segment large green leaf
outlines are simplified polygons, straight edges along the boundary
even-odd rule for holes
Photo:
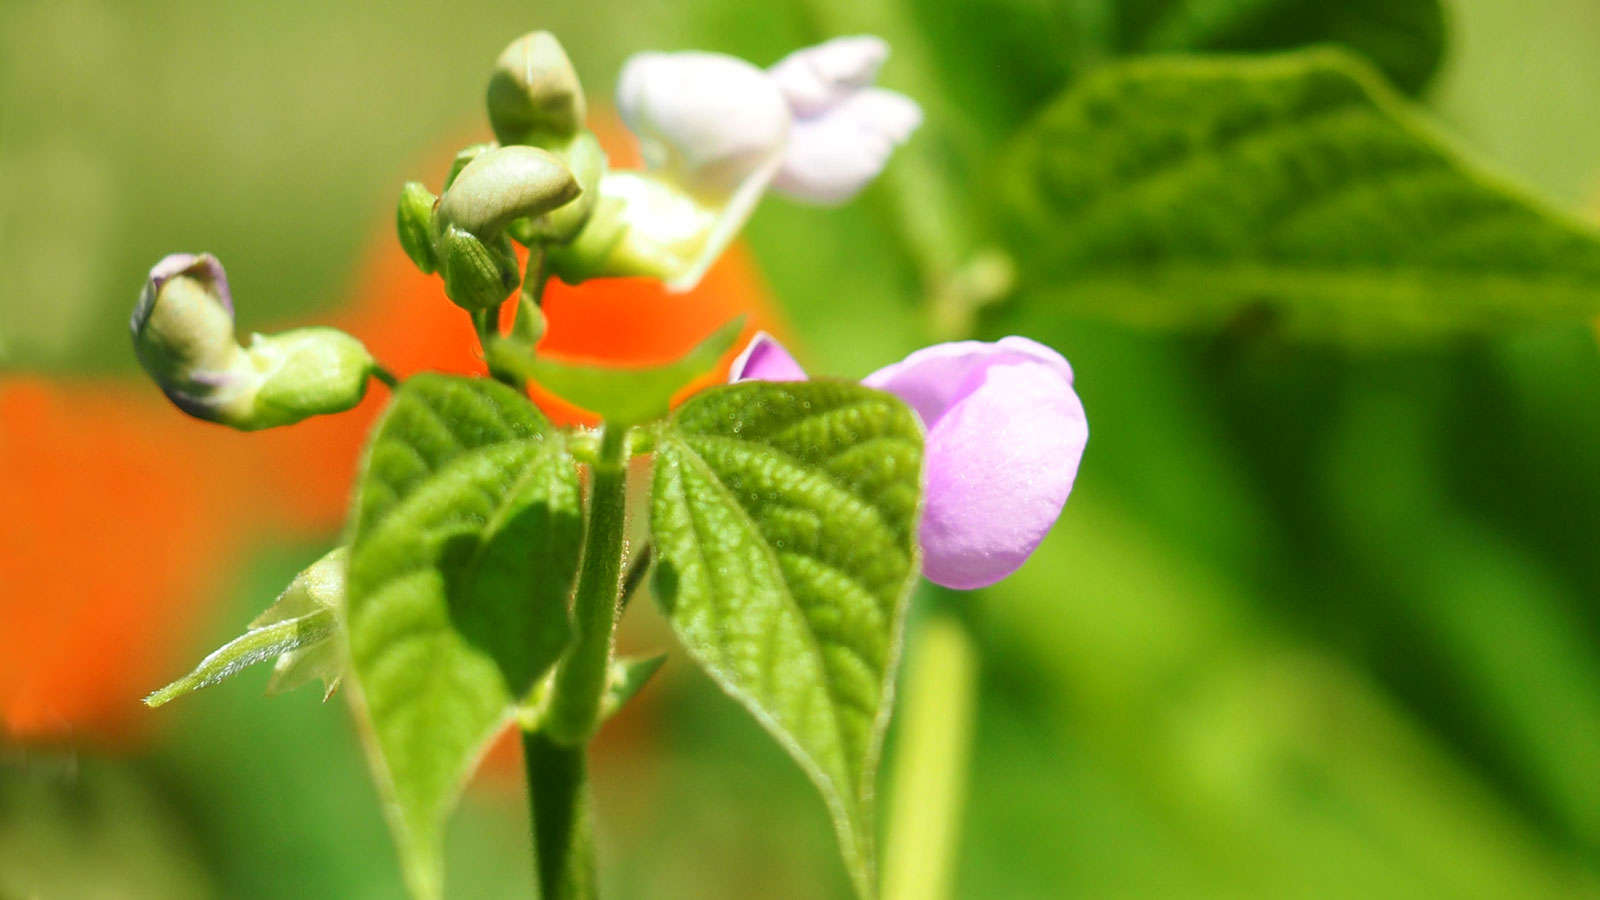
[[[1206,51],[1279,51],[1323,43],[1340,43],[1370,59],[1402,89],[1413,93],[1425,85],[1443,57],[1445,30],[1439,0],[1163,0],[1114,0],[1120,50],[1124,53],[1160,53]]]
[[[1521,322],[1580,320],[1600,312],[1600,241],[1593,230],[1546,208],[1480,170],[1414,115],[1367,67],[1339,51],[1317,50],[1263,59],[1145,60],[1108,68],[1052,105],[1020,135],[1002,161],[1003,205],[1023,274],[1026,298],[1019,311],[1036,316],[1088,311],[1147,325],[1213,327],[1241,319],[1284,331],[1323,338],[1391,339],[1444,330],[1486,329]]]
[[[720,686],[751,711],[797,760],[821,791],[833,815],[847,867],[863,897],[875,894],[872,801],[879,746],[888,714],[906,596],[917,572],[916,524],[923,438],[914,415],[893,396],[851,384],[831,382],[766,383],[748,382],[698,393],[676,413],[657,446],[651,526],[657,557],[654,580],[657,596],[684,646]]]
[[[375,770],[409,886],[418,898],[438,898],[442,888],[440,844],[444,819],[482,751],[539,677],[560,655],[569,634],[567,602],[580,548],[581,518],[577,469],[561,438],[527,400],[507,387],[483,380],[423,374],[405,382],[375,434],[361,481],[348,574],[350,660]]]

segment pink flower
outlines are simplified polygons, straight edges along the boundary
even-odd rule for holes
[[[1064,357],[1030,339],[1012,336],[993,343],[969,341],[932,345],[864,378],[862,384],[897,395],[917,413],[926,430],[923,516],[919,535],[925,576],[940,585],[970,590],[995,583],[1018,569],[1053,526],[1072,488],[1088,435],[1086,416],[1073,387],[1073,372]],[[774,338],[761,332],[735,361],[729,380],[804,381],[806,373]]]

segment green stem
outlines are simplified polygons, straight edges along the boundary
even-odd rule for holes
[[[399,378],[393,373],[382,366],[374,365],[372,372],[372,376],[392,390],[398,387],[399,383]]]
[[[470,313],[490,375],[494,379],[512,388],[520,393],[526,393],[526,385],[523,379],[515,373],[507,371],[493,363],[488,350],[492,343],[500,338],[499,329],[500,306]]]
[[[595,730],[612,652],[613,633],[618,610],[622,552],[624,542],[626,494],[627,429],[608,423],[603,426],[599,451],[592,468],[591,492],[583,558],[573,605],[574,633],[570,647],[555,671],[550,706],[542,729],[555,740],[576,747],[587,742]]]
[[[596,900],[599,894],[594,851],[591,795],[586,762],[587,744],[597,727],[599,711],[612,654],[613,634],[617,614],[626,507],[627,429],[610,424],[603,426],[599,449],[593,462],[583,557],[574,599],[574,632],[569,649],[557,667],[552,680],[550,704],[536,731],[524,732],[523,742],[538,879],[543,900]]]
[[[896,746],[883,886],[883,900],[946,900],[950,895],[964,801],[976,695],[977,653],[965,624],[949,609],[934,609],[916,630],[900,699],[901,729]]]
[[[542,900],[595,900],[599,896],[594,847],[591,791],[587,775],[586,747],[560,745],[539,732],[524,732],[522,736],[536,860],[536,874]]]

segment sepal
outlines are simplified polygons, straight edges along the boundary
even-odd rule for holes
[[[420,182],[407,182],[402,189],[397,209],[397,231],[399,240],[406,254],[423,273],[431,274],[439,267],[433,248],[434,222],[434,209],[438,198]]]
[[[344,584],[347,554],[345,548],[337,548],[297,576],[268,610],[251,622],[246,633],[204,658],[195,670],[145,698],[146,706],[157,707],[194,691],[221,682],[252,665],[277,658],[268,693],[281,692],[319,678],[325,683],[325,698],[334,691],[345,667],[343,620]]]

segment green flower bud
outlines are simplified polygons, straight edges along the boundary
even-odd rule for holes
[[[364,397],[374,361],[361,342],[352,336],[336,329],[324,327],[308,327],[269,336],[254,335],[247,352],[260,377],[249,422],[238,426],[250,430],[291,424],[311,416],[345,411],[357,405]]]
[[[550,32],[536,31],[520,38],[509,45],[497,60],[487,91],[487,107],[492,128],[501,145],[532,144],[542,146],[565,143],[580,131],[586,118],[586,103],[581,85],[570,60],[557,39]]]
[[[308,328],[273,336],[255,335],[247,350],[235,338],[233,309],[226,276],[221,264],[211,255],[176,254],[164,258],[152,269],[131,321],[135,353],[147,372],[175,405],[192,416],[246,431],[293,423],[309,416],[346,410],[360,401],[375,363],[358,340],[331,328]]]
[[[468,164],[487,151],[495,149],[497,145],[492,141],[470,145],[457,152],[452,161],[451,167],[444,182],[444,190],[448,190]]]
[[[568,203],[579,195],[581,187],[569,168],[554,154],[534,147],[510,146],[487,151],[474,158],[461,172],[439,201],[437,217],[440,226],[453,226],[484,238],[497,235],[516,219],[543,215]]]
[[[510,336],[514,340],[532,348],[541,340],[547,329],[547,319],[542,309],[531,296],[524,293],[521,298]]]
[[[433,249],[434,209],[437,199],[425,186],[417,182],[407,182],[402,189],[397,209],[397,230],[400,243],[408,256],[423,273],[432,273],[439,267]]]
[[[438,237],[435,245],[446,294],[452,302],[470,311],[489,309],[499,306],[520,283],[521,279],[517,260],[509,238],[503,232],[485,240],[466,230],[449,224]]]
[[[592,214],[600,194],[599,187],[607,167],[607,157],[598,140],[591,132],[581,131],[568,145],[557,152],[570,169],[581,190],[576,199],[537,218],[519,219],[507,228],[514,239],[526,246],[569,242],[582,230]]]

